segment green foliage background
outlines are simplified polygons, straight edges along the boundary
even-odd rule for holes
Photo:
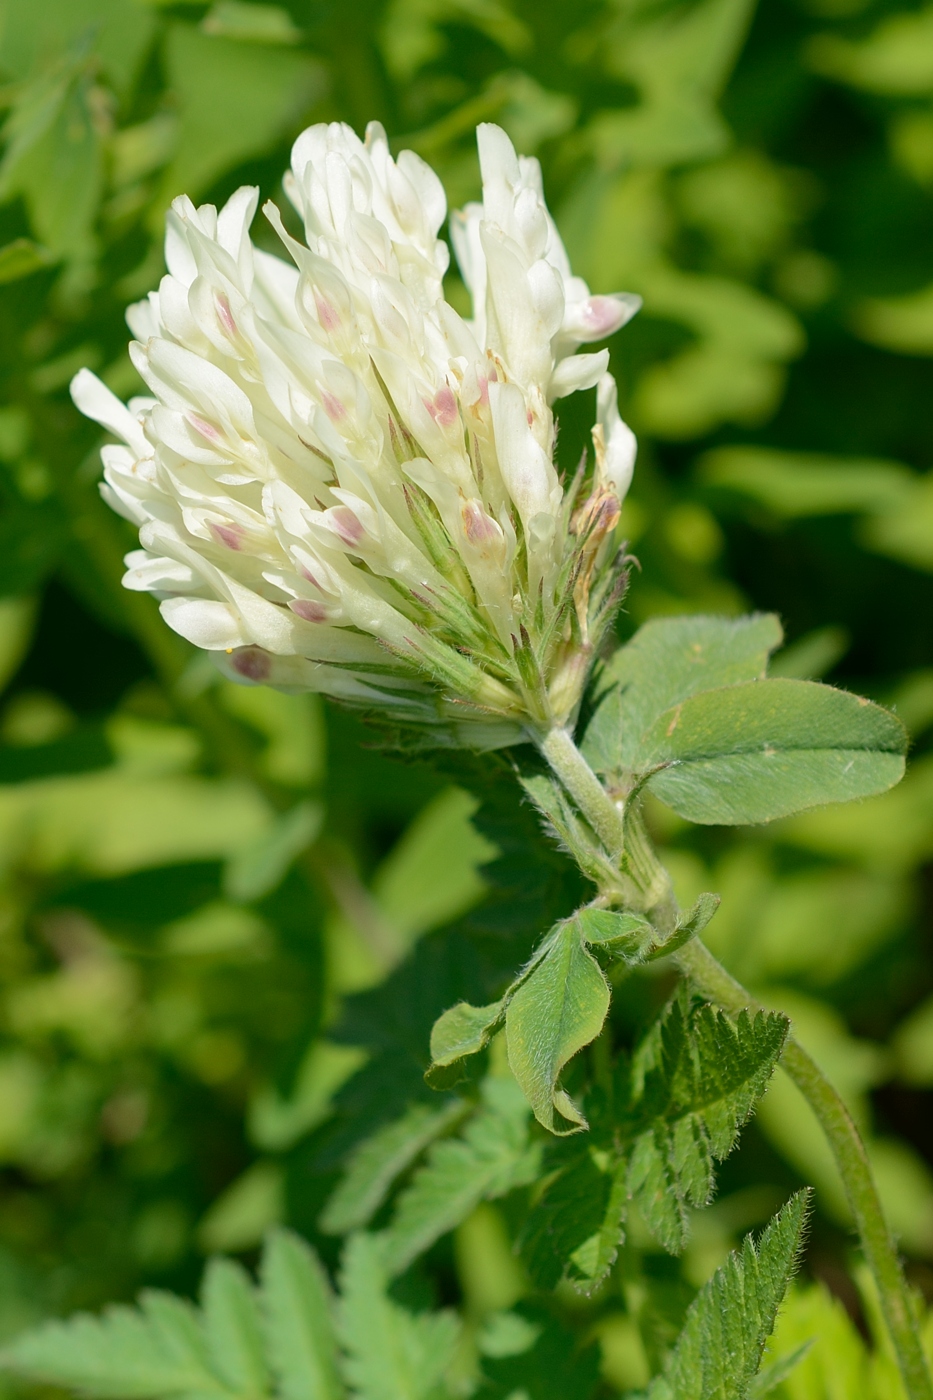
[[[506,770],[483,782],[467,758],[438,769],[381,755],[355,721],[312,700],[230,687],[160,621],[152,600],[120,589],[121,559],[133,538],[97,498],[98,436],[67,399],[70,375],[89,364],[123,397],[141,388],[125,354],[124,306],[158,283],[164,208],[178,192],[218,203],[245,181],[279,201],[290,141],[310,121],[376,119],[439,168],[453,205],[478,195],[473,126],[494,119],[544,165],[546,187],[576,269],[597,289],[641,292],[645,309],[613,344],[614,371],[642,448],[624,524],[639,560],[622,632],[658,613],[775,609],[787,628],[777,674],[830,678],[895,706],[914,736],[909,777],[886,797],[743,831],[691,830],[659,807],[652,817],[685,905],[710,888],[724,897],[707,937],[717,955],[764,1000],[793,1014],[800,1035],[846,1096],[868,1137],[883,1196],[917,1284],[933,1296],[933,970],[929,864],[933,854],[933,427],[933,11],[885,0],[429,0],[297,0],[281,5],[143,0],[3,0],[0,4],[0,99],[6,114],[0,175],[0,991],[0,1332],[156,1285],[192,1292],[206,1251],[254,1252],[267,1225],[288,1222],[335,1262],[337,1230],[363,1208],[332,1193],[356,1145],[407,1112],[398,1172],[457,1114],[422,1084],[432,1020],[457,997],[490,1001],[551,921],[575,907],[579,877],[543,843]],[[615,1282],[589,1301],[558,1291],[559,1337],[584,1348],[572,1382],[546,1358],[516,1381],[500,1339],[497,1389],[527,1388],[533,1399],[645,1384],[695,1292],[739,1237],[806,1181],[817,1188],[807,1267],[859,1311],[842,1190],[808,1111],[789,1083],[776,1078],[679,1263],[632,1231]],[[527,1271],[509,1249],[531,1167],[524,1150],[475,1172],[445,1235],[411,1219],[407,1260],[440,1236],[403,1282],[409,1301],[461,1302],[475,1330],[532,1292]],[[853,1396],[895,1395],[888,1358],[866,1360],[840,1306],[809,1284],[796,1292],[777,1349],[826,1337],[776,1394],[829,1397],[828,1355],[847,1358]],[[616,989],[612,1015],[617,1043],[628,1045],[669,993],[665,978],[641,972]],[[581,451],[590,405],[564,407],[560,449],[566,465]],[[276,248],[260,218],[254,237]]]

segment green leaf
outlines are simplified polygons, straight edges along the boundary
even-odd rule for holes
[[[511,998],[506,1014],[506,1033],[509,1064],[541,1124],[553,1132],[576,1131],[587,1126],[585,1120],[568,1095],[556,1086],[562,1068],[580,1049],[598,1036],[609,1008],[610,990],[602,971],[583,943],[579,921],[571,920],[559,926],[549,950]],[[568,1130],[555,1127],[554,1108],[574,1126]]]
[[[650,948],[657,935],[657,930],[644,916],[628,911],[621,912],[591,908],[582,908],[574,917],[582,938],[589,944],[605,948],[626,961],[642,961],[646,949]]]
[[[504,997],[497,1002],[486,1006],[476,1007],[464,1002],[457,1003],[442,1014],[432,1028],[430,1046],[433,1065],[448,1066],[467,1056],[477,1053],[485,1047],[503,1018],[507,1001]]]
[[[454,1098],[436,1109],[422,1103],[413,1103],[401,1117],[381,1128],[360,1144],[351,1157],[343,1178],[329,1199],[319,1219],[320,1229],[329,1234],[346,1234],[365,1225],[383,1202],[396,1178],[411,1165],[424,1149],[464,1113],[466,1105]]]
[[[459,1322],[452,1312],[408,1314],[387,1295],[390,1274],[386,1264],[385,1239],[360,1233],[348,1241],[341,1274],[340,1332],[346,1353],[344,1368],[347,1380],[358,1400],[421,1400],[435,1393],[453,1358],[459,1337]]]
[[[481,1200],[498,1197],[536,1178],[540,1165],[540,1145],[529,1143],[527,1102],[513,1079],[491,1075],[483,1082],[481,1108],[466,1125],[461,1136],[436,1143],[406,1189],[400,1195],[394,1215],[386,1233],[385,1262],[391,1274],[400,1273],[419,1254],[466,1218]]]
[[[224,874],[224,891],[230,898],[239,902],[250,902],[260,899],[277,888],[298,856],[314,842],[321,828],[324,812],[320,804],[305,800],[282,814],[258,840],[240,850],[228,861]]]
[[[749,1390],[749,1400],[760,1400],[763,1396],[771,1394],[796,1368],[812,1348],[814,1339],[810,1339],[798,1347],[792,1352],[758,1373]]]
[[[103,1400],[152,1400],[156,1397],[224,1396],[238,1394],[212,1369],[198,1315],[191,1306],[170,1295],[151,1292],[141,1295],[139,1308],[111,1307],[99,1318],[80,1313],[67,1321],[46,1323],[12,1341],[0,1353],[2,1366],[26,1379],[80,1391]]]
[[[704,455],[699,464],[700,479],[707,484],[739,492],[765,506],[778,517],[791,518],[830,514],[888,512],[910,499],[917,478],[910,469],[898,463],[884,460],[785,452],[766,447],[734,446],[719,448]]]
[[[270,1390],[270,1379],[265,1357],[261,1319],[256,1292],[249,1277],[240,1265],[230,1260],[214,1258],[207,1264],[201,1290],[201,1298],[206,1338],[213,1367],[234,1393],[252,1396],[267,1394]]]
[[[26,277],[38,270],[48,267],[54,260],[47,250],[27,238],[17,238],[0,249],[0,284],[11,282]]]
[[[586,943],[604,948],[614,956],[634,966],[669,955],[702,932],[717,910],[721,901],[718,894],[703,893],[689,911],[679,916],[674,927],[666,937],[660,938],[657,929],[644,916],[628,911],[621,912],[584,908],[573,917]]]
[[[857,696],[816,683],[784,678],[735,685],[693,696],[661,715],[643,741],[635,765],[644,772],[658,769],[647,783],[651,791],[680,815],[697,823],[730,825],[765,822],[809,807],[874,795],[894,785],[903,774],[907,735],[899,720],[889,712]]]
[[[564,924],[557,924],[544,938],[498,1002],[478,1007],[461,1001],[443,1013],[434,1024],[431,1034],[432,1063],[425,1075],[428,1084],[437,1089],[447,1089],[457,1082],[457,1077],[451,1078],[448,1071],[458,1069],[464,1059],[484,1049],[500,1025],[514,995],[545,957],[560,934]]]
[[[164,51],[170,85],[180,105],[179,151],[163,177],[158,207],[162,207],[182,190],[195,197],[225,171],[262,152],[289,130],[304,108],[319,95],[322,85],[322,68],[306,55],[269,45],[257,45],[204,33],[186,23],[171,24]]]
[[[766,1087],[783,1048],[788,1026],[786,1018],[776,1013],[741,1014],[735,1023],[707,1004],[692,1005],[686,992],[680,991],[636,1051],[631,1066],[623,1067],[622,1102],[628,1099],[621,1122],[629,1161],[628,1186],[651,1230],[669,1252],[680,1252],[687,1240],[688,1208],[706,1206],[714,1189],[713,1163],[729,1154],[741,1127]]]
[[[103,182],[102,142],[95,118],[93,86],[80,63],[41,75],[21,89],[4,132],[8,143],[0,168],[0,203],[18,194],[24,198],[35,235],[53,256],[84,261],[91,257],[95,248],[94,226]]]
[[[583,1292],[591,1292],[604,1278],[616,1256],[621,1237],[627,1197],[626,1162],[587,1145],[576,1149],[569,1162],[553,1175],[529,1213],[520,1237],[521,1256],[534,1282],[541,1288],[554,1288],[566,1274]]]
[[[699,692],[764,677],[769,653],[781,643],[782,631],[778,619],[772,614],[757,614],[735,620],[705,615],[656,619],[642,626],[629,643],[619,649],[609,661],[598,683],[599,704],[583,738],[582,750],[590,765],[599,773],[615,773],[638,768],[642,737],[665,711]]]
[[[767,1227],[757,1247],[749,1236],[698,1294],[688,1312],[686,1322],[663,1374],[650,1387],[647,1400],[735,1400],[747,1394],[760,1365],[763,1348],[774,1327],[777,1313],[797,1263],[807,1213],[809,1192],[799,1191]]]
[[[679,916],[673,929],[667,937],[653,944],[646,952],[644,961],[652,961],[671,954],[702,933],[716,912],[721,902],[721,898],[718,894],[707,892],[700,895],[692,908]]]
[[[285,1400],[341,1400],[343,1390],[337,1370],[335,1329],[330,1288],[322,1266],[313,1250],[295,1234],[285,1230],[274,1230],[268,1235],[261,1266],[261,1295],[267,1347],[278,1394]]]

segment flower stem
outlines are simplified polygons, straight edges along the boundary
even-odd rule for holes
[[[569,732],[565,728],[554,727],[537,739],[538,746],[556,776],[573,799],[604,845],[608,854],[615,858],[621,857],[624,845],[624,817],[580,752]]]
[[[839,1094],[799,1042],[790,1035],[782,1057],[782,1065],[811,1106],[831,1148],[845,1188],[864,1253],[876,1283],[908,1400],[933,1400],[933,1379],[922,1347],[910,1295],[892,1235],[889,1231],[862,1137]],[[637,811],[630,811],[622,840],[619,831],[624,818],[566,730],[556,728],[537,742],[553,771],[617,861],[625,853],[627,867],[645,891],[656,918],[667,924],[677,913],[669,882]],[[763,1009],[753,996],[724,968],[697,937],[673,955],[681,972],[703,996],[733,1015],[745,1009]]]

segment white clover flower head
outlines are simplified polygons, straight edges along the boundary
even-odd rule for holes
[[[240,188],[220,211],[177,198],[167,218],[166,275],[147,300],[128,308],[132,360],[152,394],[124,405],[86,369],[71,384],[77,407],[124,442],[102,448],[105,500],[139,528],[141,548],[127,556],[126,587],[156,594],[165,621],[239,681],[327,693],[403,725],[429,726],[438,740],[487,747],[514,742],[531,730],[573,718],[596,646],[621,595],[622,577],[614,533],[635,460],[635,439],[620,417],[606,350],[575,355],[579,345],[607,338],[639,309],[636,296],[596,296],[575,276],[543,198],[538,161],[518,157],[504,131],[487,124],[478,129],[484,200],[451,217],[452,240],[475,310],[467,322],[443,298],[449,251],[437,234],[447,214],[444,191],[435,173],[410,150],[393,160],[382,126],[371,124],[363,142],[346,124],[315,125],[297,138],[284,188],[304,222],[305,243],[289,235],[274,204],[264,208],[293,262],[260,251],[249,240],[259,191]],[[598,385],[593,464],[565,487],[554,468],[554,399]]]

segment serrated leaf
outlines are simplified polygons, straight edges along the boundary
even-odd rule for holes
[[[796,1194],[767,1227],[757,1247],[749,1236],[697,1295],[688,1312],[686,1321],[664,1372],[649,1388],[647,1400],[738,1400],[747,1396],[759,1366],[764,1346],[773,1329],[778,1310],[796,1266],[808,1208],[809,1192],[803,1191]]]
[[[631,1066],[626,1068],[628,1104],[624,1111],[622,1129],[628,1144],[628,1187],[652,1232],[669,1252],[679,1252],[686,1244],[688,1209],[707,1205],[714,1187],[713,1164],[728,1155],[742,1126],[765,1088],[782,1051],[789,1024],[779,1013],[741,1014],[735,1022],[707,1004],[694,1005],[681,990],[637,1050]]]
[[[569,1059],[599,1034],[609,1008],[610,990],[601,969],[586,948],[576,919],[559,926],[549,950],[511,998],[506,1015],[506,1034],[509,1064],[539,1122],[551,1132],[573,1131],[586,1127],[586,1121],[565,1092],[557,1087],[559,1075]],[[575,1126],[565,1130],[555,1126],[554,1109]]]
[[[465,1112],[465,1106],[460,1100],[453,1100],[436,1108],[418,1103],[411,1105],[402,1117],[386,1125],[360,1144],[351,1158],[343,1178],[329,1199],[319,1219],[319,1226],[327,1234],[346,1234],[365,1225],[382,1203],[396,1178],[413,1162],[427,1146]]]
[[[438,1392],[440,1383],[453,1358],[459,1335],[459,1322],[452,1312],[409,1314],[388,1296],[389,1272],[386,1263],[386,1238],[360,1234],[348,1240],[341,1275],[340,1333],[346,1353],[344,1368],[347,1381],[358,1400],[422,1400]]]
[[[276,1390],[283,1400],[341,1400],[343,1389],[337,1369],[336,1340],[331,1292],[325,1272],[312,1248],[290,1231],[279,1229],[268,1234],[261,1265],[261,1303],[269,1361],[276,1380]]]
[[[201,1299],[206,1339],[213,1367],[236,1394],[265,1395],[270,1390],[270,1379],[265,1357],[261,1319],[256,1292],[249,1277],[240,1265],[228,1259],[213,1259],[207,1264],[201,1290]]]
[[[517,1084],[508,1077],[489,1076],[483,1083],[481,1107],[459,1136],[434,1144],[425,1162],[399,1197],[397,1208],[386,1234],[385,1261],[390,1274],[398,1273],[442,1235],[457,1226],[481,1200],[494,1198],[534,1179],[540,1167],[540,1145],[529,1143],[528,1106]]]
[[[584,756],[598,773],[615,773],[636,769],[641,738],[663,712],[699,692],[764,677],[769,653],[781,644],[782,630],[776,615],[758,614],[736,619],[700,615],[655,619],[642,626],[628,644],[616,651],[599,680],[600,701],[581,744]]]
[[[903,774],[908,735],[895,715],[861,698],[819,683],[770,678],[697,694],[662,715],[642,740],[635,766],[643,772],[659,769],[647,783],[653,793],[682,816],[699,823],[732,825],[767,821],[818,805],[869,796],[891,787]]]
[[[160,1400],[164,1397],[236,1396],[209,1364],[205,1339],[195,1309],[170,1295],[151,1292],[142,1295],[139,1308],[120,1306],[107,1309],[99,1318],[80,1313],[67,1321],[46,1323],[8,1343],[0,1353],[3,1367],[27,1379],[72,1389],[106,1400]]]
[[[615,1258],[621,1237],[627,1195],[625,1162],[586,1146],[576,1150],[568,1163],[555,1173],[530,1211],[520,1237],[520,1254],[534,1282],[541,1288],[554,1288],[565,1274],[587,1293],[602,1281]]]

